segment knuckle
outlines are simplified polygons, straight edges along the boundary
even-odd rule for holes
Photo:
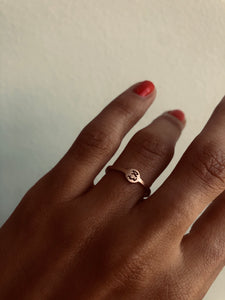
[[[121,95],[116,101],[114,101],[112,105],[115,107],[113,107],[115,111],[115,112],[121,116],[122,116],[126,119],[133,119],[137,120],[140,118],[141,114],[140,110],[138,110],[134,109],[133,105],[129,104],[128,101],[123,101],[126,100],[122,98],[125,96]]]
[[[209,186],[216,186],[217,187],[224,186],[225,180],[225,153],[218,145],[213,142],[205,142],[201,143],[196,140],[196,146],[193,147],[194,154],[191,158],[191,164],[193,172],[200,178],[203,183]]]
[[[152,134],[148,133],[146,134],[143,130],[141,133],[141,131],[135,135],[133,141],[132,140],[134,147],[135,151],[137,151],[139,156],[143,159],[148,160],[156,158],[165,159],[165,158],[170,159],[171,159],[174,153],[174,149],[173,145],[168,143],[163,137],[155,135],[156,134],[150,133]]]
[[[113,132],[109,132],[103,128],[93,125],[89,125],[83,129],[74,144],[71,149],[73,153],[75,151],[80,158],[88,152],[90,152],[94,154],[96,153],[99,155],[106,154],[114,150],[115,145],[119,143],[118,138]]]

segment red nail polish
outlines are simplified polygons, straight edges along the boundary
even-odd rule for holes
[[[146,96],[150,94],[154,91],[155,87],[154,85],[151,81],[147,81],[147,80],[142,82],[137,86],[135,87],[133,91],[137,94],[141,96]]]
[[[168,111],[168,113],[174,116],[181,121],[184,121],[185,117],[185,115],[183,111],[179,110],[171,110],[173,111]]]

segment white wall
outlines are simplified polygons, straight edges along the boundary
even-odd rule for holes
[[[187,125],[177,145],[174,160],[152,188],[152,192],[161,184],[171,171],[189,143],[202,128],[215,106],[225,93],[225,0],[112,0],[47,0],[0,0],[0,89],[1,103],[0,162],[1,166],[0,181],[0,222],[3,223],[15,207],[29,187],[58,161],[71,144],[81,129],[92,118],[112,99],[133,83],[146,79],[153,80],[158,90],[158,97],[152,107],[134,129],[130,132],[122,145],[121,149],[136,130],[144,126],[164,110],[180,108],[186,112]],[[219,300],[225,299],[225,272],[223,272],[204,299]]]

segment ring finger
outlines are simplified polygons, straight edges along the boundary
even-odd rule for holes
[[[137,169],[140,173],[141,177],[146,185],[150,186],[166,167],[172,159],[174,152],[174,148],[177,141],[186,122],[183,113],[180,111],[176,110],[164,113],[151,122],[152,123],[135,134],[114,164],[113,168]],[[99,190],[99,194],[102,195],[101,202],[107,201],[117,208],[117,205],[122,206],[126,210],[132,207],[138,200],[144,196],[145,190],[141,184],[133,184],[129,182],[122,173],[111,169],[96,185],[92,192],[95,192]]]

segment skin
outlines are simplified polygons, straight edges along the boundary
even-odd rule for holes
[[[105,166],[116,151],[125,135],[143,115],[155,99],[156,90],[144,98],[132,92],[137,82],[117,97],[93,120],[83,129],[69,150],[57,164],[29,190],[13,213],[0,230],[0,299],[86,299],[140,299],[196,300],[202,298],[225,264],[225,136],[225,96],[218,104],[204,128],[188,147],[173,171],[161,186],[148,199],[143,199],[144,189],[140,184],[130,184],[121,172],[110,170],[96,185],[92,184],[96,176]],[[150,124],[135,134],[113,166],[138,169],[146,183],[150,186],[166,167],[173,157],[175,145],[185,125],[185,121],[181,121],[166,111]],[[186,232],[193,223],[190,233]]]

